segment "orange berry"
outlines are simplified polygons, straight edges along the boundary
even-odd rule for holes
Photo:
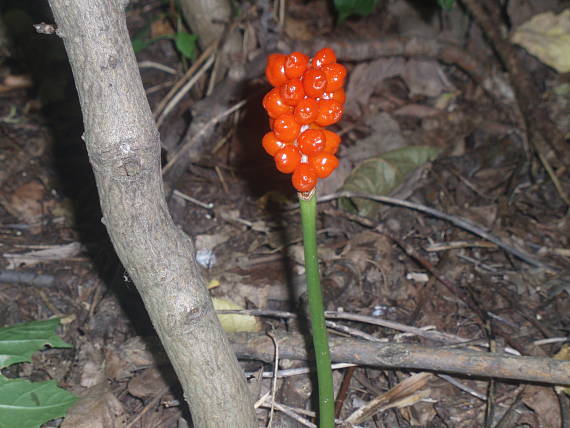
[[[323,130],[325,137],[325,146],[323,152],[333,155],[337,153],[341,140],[339,135],[331,131],[325,129]]]
[[[297,122],[303,125],[308,124],[312,122],[316,119],[318,112],[318,105],[317,101],[313,98],[308,97],[300,101],[296,106],[294,110],[294,117]]]
[[[331,48],[323,48],[316,53],[312,59],[312,66],[315,68],[320,68],[324,65],[328,64],[335,63],[337,59],[335,53]]]
[[[288,105],[293,106],[297,105],[303,99],[305,95],[303,86],[302,82],[298,79],[291,79],[286,83],[279,87],[279,93],[284,103]]]
[[[285,74],[285,70],[284,65],[286,56],[282,54],[271,54],[268,58],[265,73],[267,79],[272,86],[276,87],[281,85],[287,82],[287,78]]]
[[[298,192],[307,192],[312,190],[316,186],[317,182],[317,176],[315,171],[306,163],[299,163],[293,173],[292,178],[292,183],[295,188]]]
[[[275,119],[274,123],[272,128],[277,138],[281,141],[286,143],[294,141],[298,137],[300,130],[301,125],[295,121],[293,114],[287,113],[281,115]]]
[[[318,102],[319,106],[319,110],[315,123],[320,126],[328,126],[338,122],[342,117],[343,112],[343,108],[341,104],[334,100],[323,99]]]
[[[292,107],[286,104],[281,96],[278,88],[274,88],[266,94],[263,99],[262,104],[271,118],[275,118],[282,114],[292,112]]]
[[[267,132],[262,139],[262,145],[265,150],[269,155],[274,156],[280,150],[285,147],[285,143],[279,141],[273,132]]]
[[[291,145],[287,145],[281,149],[275,154],[274,158],[276,167],[280,172],[285,173],[292,173],[296,169],[299,164],[301,159],[301,155],[297,149],[297,148]]]
[[[314,69],[309,69],[304,73],[302,81],[304,89],[307,96],[315,98],[320,97],[323,93],[325,89],[326,83],[326,75],[322,71]]]
[[[306,155],[310,157],[322,152],[325,147],[326,143],[326,139],[324,131],[319,129],[308,129],[301,133],[298,139],[298,146],[301,152]]]
[[[325,178],[329,176],[339,164],[339,161],[337,157],[331,154],[322,152],[316,155],[308,158],[308,163],[311,168],[315,173],[318,178]]]
[[[344,104],[346,99],[346,95],[345,90],[342,88],[338,90],[333,92],[325,92],[320,96],[322,97],[317,98],[317,101],[320,101],[322,99],[331,99],[336,101],[340,104],[342,105]]]
[[[333,92],[342,88],[344,84],[347,73],[346,69],[342,64],[336,63],[327,64],[323,65],[321,69],[324,73],[327,79],[327,83],[325,89],[328,92]]]
[[[297,52],[293,52],[286,57],[284,65],[286,77],[290,79],[297,79],[301,77],[305,71],[308,66],[309,61],[309,57],[303,53]]]

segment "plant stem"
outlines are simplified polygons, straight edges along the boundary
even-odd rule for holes
[[[334,396],[330,354],[324,314],[323,301],[320,283],[317,251],[316,228],[316,191],[309,194],[299,193],[300,208],[301,214],[304,245],[305,271],[307,286],[308,301],[312,335],[316,361],[319,401],[319,428],[334,428]]]

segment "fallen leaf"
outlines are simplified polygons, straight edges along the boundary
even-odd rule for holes
[[[255,332],[260,330],[261,326],[256,317],[247,315],[235,314],[218,314],[218,317],[223,328],[227,333],[242,332]],[[239,310],[244,308],[228,299],[219,298],[212,298],[215,310]]]
[[[518,27],[514,32],[511,38],[513,42],[523,47],[530,53],[538,58],[544,63],[552,67],[560,73],[565,73],[570,72],[570,9],[566,9],[561,13],[557,15],[551,12],[547,12],[536,15],[528,21]]]
[[[126,426],[127,417],[121,403],[112,393],[106,381],[104,381],[88,389],[74,406],[69,411],[60,428],[121,428]]]

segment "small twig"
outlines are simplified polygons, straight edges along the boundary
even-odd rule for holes
[[[275,354],[274,367],[271,396],[271,404],[270,415],[267,427],[269,428],[271,427],[274,413],[274,406],[277,389],[277,381],[278,377],[277,375],[279,367],[279,345],[273,334],[271,332],[267,332],[267,334],[272,340],[274,344],[275,348]]]
[[[172,98],[166,105],[162,111],[158,116],[156,120],[157,127],[160,127],[164,121],[165,118],[196,83],[205,72],[210,68],[213,63],[214,59],[214,54],[208,58],[208,59],[203,65],[192,77]]]
[[[163,168],[162,171],[163,175],[167,173],[172,166],[176,163],[179,158],[186,154],[192,145],[193,141],[199,139],[201,135],[224,118],[225,117],[242,107],[246,104],[247,100],[242,100],[230,108],[226,110],[218,115],[214,117],[202,127],[198,133],[190,140],[185,143],[183,147],[178,150],[174,156],[168,162]]]
[[[317,428],[317,425],[314,424],[301,417],[297,412],[288,406],[283,405],[276,402],[272,402],[270,406],[274,406],[277,409],[293,419],[303,425],[310,428]],[[269,397],[268,393],[265,397],[265,402]],[[265,405],[265,407],[269,407],[269,405]],[[261,406],[264,406],[262,402]]]
[[[205,203],[193,198],[188,195],[177,190],[174,190],[173,195],[192,203],[205,209],[211,210],[214,208],[214,204],[210,202],[211,203]]]
[[[301,367],[297,368],[278,370],[277,373],[277,377],[280,379],[295,376],[311,373],[315,369],[308,367]],[[331,370],[338,370],[347,368],[356,367],[356,364],[342,363],[331,364]],[[273,378],[276,372],[265,371],[261,373],[261,378]],[[257,371],[255,372],[246,372],[246,377],[250,377],[256,375]]]
[[[153,113],[154,117],[156,120],[170,100],[178,91],[191,77],[195,72],[211,55],[215,50],[217,46],[217,42],[209,46],[200,56],[193,64],[184,75],[171,89],[165,96],[157,105]]]
[[[569,401],[567,396],[565,392],[560,390],[557,387],[556,392],[559,400],[560,406],[561,424],[561,428],[569,428],[570,426],[569,405]]]
[[[175,75],[177,74],[177,70],[157,62],[146,60],[148,61],[142,61],[138,63],[139,68],[153,68],[170,74]]]
[[[344,312],[326,311],[325,318],[341,319],[375,325],[400,331],[448,344],[480,346],[485,348],[489,345],[482,341],[465,338],[447,333],[436,331],[426,331],[425,328],[419,328],[410,326],[396,322],[382,319],[382,318]],[[267,316],[288,319],[293,319],[298,318],[296,314],[290,312],[267,310],[254,309],[252,310],[221,310],[215,311],[219,314],[240,314],[256,316]],[[514,355],[521,355],[516,350],[507,347],[504,351]]]
[[[141,418],[152,408],[157,404],[162,397],[170,388],[168,385],[158,392],[158,393],[133,419],[127,424],[126,428],[132,428],[135,424]]]
[[[341,416],[342,409],[344,405],[345,400],[347,396],[351,381],[356,367],[351,367],[346,370],[337,395],[335,406],[335,417],[338,418]]]
[[[14,283],[23,284],[42,287],[49,287],[53,285],[56,279],[54,275],[44,274],[37,274],[33,272],[28,272],[9,270],[0,271],[0,283]]]
[[[446,381],[452,385],[456,387],[462,391],[467,393],[483,401],[487,400],[487,396],[460,382],[448,375],[444,374],[437,374],[437,376]]]
[[[346,191],[335,193],[320,197],[319,202],[324,202],[344,197],[351,198],[359,198],[368,199],[387,204],[404,207],[428,214],[440,219],[446,220],[454,225],[470,232],[495,244],[504,250],[512,254],[523,261],[533,266],[544,269],[551,272],[558,272],[557,268],[544,264],[525,252],[505,243],[495,236],[487,232],[480,226],[458,217],[450,215],[435,209],[419,204],[390,197]]]

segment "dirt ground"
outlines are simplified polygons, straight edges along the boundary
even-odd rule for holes
[[[322,0],[288,2],[281,32],[266,1],[236,2],[236,27],[244,37],[241,64],[274,47],[304,47],[312,54],[319,39],[336,48],[339,59],[349,70],[345,116],[333,129],[342,135],[339,169],[319,187],[318,237],[322,279],[331,337],[355,338],[379,345],[420,345],[434,354],[422,368],[368,364],[334,370],[339,418],[344,420],[376,398],[377,406],[354,427],[568,427],[568,398],[548,382],[505,375],[497,360],[487,375],[473,375],[468,363],[451,371],[441,350],[456,349],[545,358],[565,353],[570,333],[570,238],[569,195],[570,79],[522,48],[481,30],[475,14],[467,14],[462,2],[447,13],[426,2],[398,0],[380,1],[371,15],[337,23],[331,4]],[[36,2],[6,1],[0,7],[8,38],[0,41],[0,326],[61,316],[61,334],[73,349],[49,349],[35,355],[32,363],[11,368],[10,375],[35,380],[56,379],[61,386],[93,401],[91,427],[183,427],[192,425],[173,373],[158,344],[138,294],[114,254],[101,219],[97,192],[82,139],[82,118],[64,48],[57,37],[32,32],[29,23],[51,22],[48,7],[35,7]],[[304,283],[300,218],[289,176],[278,173],[259,143],[268,126],[260,101],[269,88],[261,73],[253,74],[239,94],[214,110],[219,112],[246,101],[212,128],[200,156],[184,167],[169,205],[175,222],[192,237],[213,297],[228,299],[247,310],[259,310],[257,339],[268,331],[283,335],[303,331]],[[291,370],[309,366],[284,345],[273,402],[277,403],[272,427],[312,426],[312,377],[305,373],[289,376]],[[162,38],[136,53],[152,111],[158,113],[169,91],[182,79],[192,62],[182,59],[171,39]],[[210,82],[224,80],[207,69],[159,121],[165,164],[186,139],[192,121],[198,117],[198,100],[208,100]],[[127,7],[131,37],[147,40],[176,32],[178,13],[169,2],[139,0]],[[482,1],[492,28],[505,35],[540,12],[558,13],[570,6],[568,1],[513,0],[505,2]],[[257,399],[273,389],[273,364],[242,343],[238,353]],[[419,146],[433,154],[396,177],[389,175],[402,164],[386,153]],[[339,196],[342,190],[389,196],[414,203],[416,208]],[[272,396],[258,407],[259,426],[268,426]],[[373,173],[356,176],[364,162]],[[432,208],[448,217],[426,212],[422,207]],[[547,370],[530,364],[528,371]]]

